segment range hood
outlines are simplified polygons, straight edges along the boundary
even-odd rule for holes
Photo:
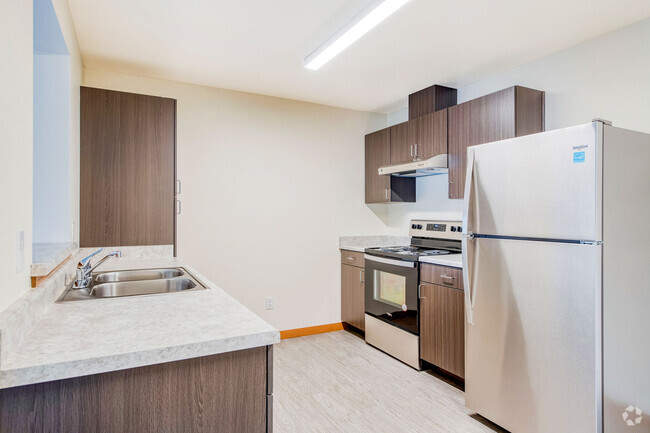
[[[447,154],[440,154],[428,159],[409,162],[393,165],[383,166],[378,169],[378,175],[390,175],[400,177],[418,177],[435,175],[448,173],[448,169]]]

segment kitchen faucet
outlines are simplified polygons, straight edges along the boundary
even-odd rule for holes
[[[84,289],[89,287],[92,279],[91,277],[92,271],[109,258],[115,256],[119,258],[122,254],[121,251],[113,251],[109,253],[100,260],[93,266],[90,265],[90,259],[104,250],[101,248],[83,259],[77,264],[76,277],[73,287],[75,289]]]

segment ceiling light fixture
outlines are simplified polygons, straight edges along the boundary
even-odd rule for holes
[[[375,0],[359,14],[352,19],[349,23],[338,31],[332,36],[322,45],[304,59],[304,67],[309,69],[316,70],[325,64],[360,38],[365,34],[392,14],[410,0]]]

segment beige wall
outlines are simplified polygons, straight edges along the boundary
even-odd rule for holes
[[[143,78],[86,69],[84,85],[176,98],[178,106],[178,175],[182,182],[182,212],[178,221],[178,255],[256,313],[279,329],[290,329],[340,321],[340,294],[338,236],[350,234],[373,234],[386,232],[385,224],[364,203],[364,134],[385,124],[385,116],[244,93]],[[275,297],[275,310],[265,310],[265,296]]]
[[[32,1],[1,1],[0,6],[0,16],[2,20],[0,27],[0,38],[3,42],[0,47],[0,79],[3,96],[0,100],[0,116],[2,120],[3,142],[0,148],[0,181],[3,186],[3,203],[0,207],[0,273],[2,277],[0,288],[0,311],[30,288],[29,267],[31,260],[32,225],[33,103],[33,16]],[[78,220],[78,170],[78,88],[83,70],[75,35],[65,0],[54,0],[54,4],[71,56],[71,67],[72,135],[71,148],[73,173],[72,210],[74,218]],[[16,233],[20,230],[25,230],[25,268],[20,272],[16,272]]]
[[[0,146],[0,183],[4,188],[3,203],[0,207],[0,273],[2,277],[2,284],[0,288],[0,310],[5,307],[29,287],[29,265],[31,258],[32,196],[32,73],[33,58],[32,1],[1,1],[0,6],[0,16],[2,20],[0,27],[0,38],[3,42],[0,46],[0,81],[3,95],[0,99],[0,116],[2,120],[3,142]],[[25,230],[25,267],[22,272],[16,273],[16,233],[20,230]]]

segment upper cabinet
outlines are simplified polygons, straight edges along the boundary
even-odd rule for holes
[[[436,111],[456,105],[457,99],[457,89],[437,85],[433,85],[429,87],[409,95],[409,100],[408,104],[409,112],[409,121]]]
[[[514,86],[455,106],[457,90],[436,85],[422,90],[409,96],[409,121],[366,135],[366,203],[399,202],[415,201],[416,179],[392,176],[380,176],[377,171],[381,166],[423,160],[442,154],[448,154],[449,180],[449,198],[462,199],[464,194],[467,147],[475,145],[544,131],[544,92],[519,86]]]
[[[522,136],[544,131],[544,92],[519,86],[515,86],[448,108],[448,133],[449,195],[450,199],[462,199],[464,195],[467,150],[469,146]]]
[[[413,144],[409,139],[409,132],[410,122],[407,121],[390,127],[390,160],[386,163],[413,161]]]
[[[390,177],[378,175],[378,168],[390,162],[390,152],[391,132],[390,127],[370,134],[365,136],[365,191],[366,203],[380,203],[389,201]]]
[[[175,203],[176,103],[173,99],[91,88],[81,87],[80,188],[80,247],[152,245],[174,245],[175,221]]]
[[[433,112],[409,121],[409,140],[413,145],[414,158],[418,159],[427,159],[440,154],[444,154],[448,152],[447,122],[448,116],[448,110],[444,109],[439,111]]]
[[[391,128],[385,128],[385,129],[366,135],[365,140],[365,191],[366,203],[412,202],[415,202],[415,179],[380,175],[378,173],[378,168],[391,163]]]
[[[407,202],[414,202],[416,195],[416,179],[377,174],[379,167],[387,165],[426,159],[436,155],[447,153],[447,107],[456,103],[456,89],[435,85],[415,93],[409,96],[410,106],[409,114],[410,120],[367,135],[365,143],[366,159],[365,178],[366,182],[366,203]]]

